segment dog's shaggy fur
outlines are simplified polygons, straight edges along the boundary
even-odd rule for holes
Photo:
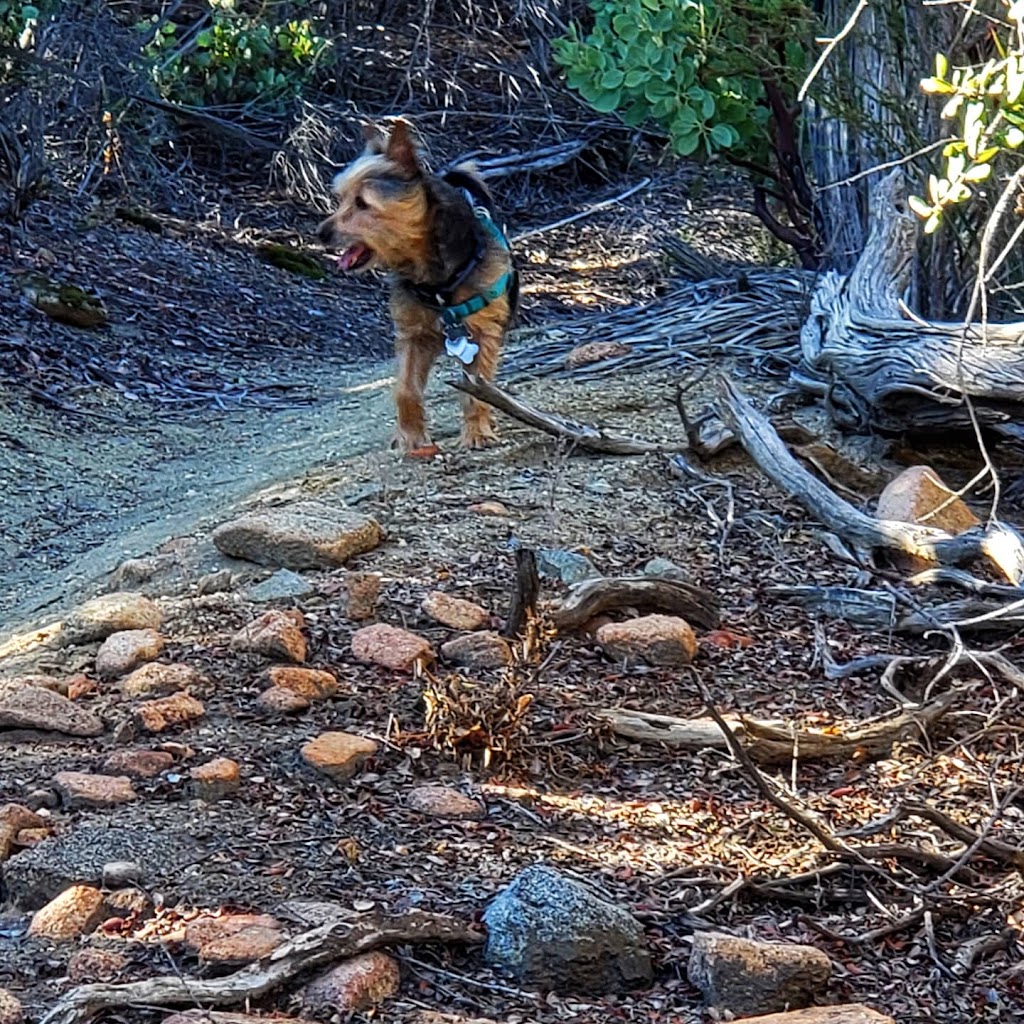
[[[513,274],[508,291],[462,322],[479,351],[467,369],[491,381],[496,376],[505,334],[516,303],[517,285],[509,251],[485,231],[463,190],[468,191],[476,204],[491,209],[491,199],[483,183],[464,167],[439,177],[426,169],[408,124],[396,120],[387,136],[375,128],[367,132],[367,150],[333,181],[337,210],[318,227],[319,236],[327,247],[340,253],[338,262],[345,271],[381,266],[391,272],[391,314],[395,325],[398,366],[395,396],[398,425],[396,443],[407,452],[430,443],[422,400],[431,367],[446,345],[439,305],[428,296],[445,294],[445,305],[459,304],[493,285],[506,273]],[[490,407],[472,399],[464,399],[462,442],[468,448],[483,447],[497,439]]]

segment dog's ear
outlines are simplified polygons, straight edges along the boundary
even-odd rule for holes
[[[412,134],[410,125],[405,120],[396,120],[392,125],[385,155],[396,164],[411,177],[415,176],[421,173],[416,142]]]
[[[383,155],[387,147],[387,138],[380,126],[372,123],[363,124],[362,131],[362,135],[366,144],[365,155]]]

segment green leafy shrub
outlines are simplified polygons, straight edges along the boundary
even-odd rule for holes
[[[766,77],[785,94],[794,95],[807,61],[801,41],[812,21],[807,5],[794,0],[591,0],[594,24],[586,36],[576,24],[554,44],[554,59],[566,69],[566,82],[599,112],[618,114],[627,124],[639,126],[650,121],[667,132],[673,150],[681,156],[732,150],[763,159],[769,147],[769,108],[765,87]]]
[[[972,198],[976,186],[992,177],[993,167],[1009,154],[1020,152],[1024,146],[1024,1],[1000,0],[1006,15],[1002,22],[990,16],[986,26],[994,55],[983,64],[953,67],[945,55],[936,54],[935,74],[921,83],[923,91],[945,98],[941,117],[953,124],[955,138],[944,147],[942,173],[929,175],[926,196],[910,196],[909,205],[924,221],[924,231],[929,234],[938,229],[949,209]]]
[[[235,10],[234,0],[210,0],[211,11],[208,25],[193,35],[173,23],[164,24],[147,48],[147,54],[153,61],[153,74],[161,92],[167,99],[194,106],[253,104],[265,110],[277,110],[298,94],[311,78],[320,59],[330,45],[330,41],[318,34],[312,21],[307,18],[273,24]]]

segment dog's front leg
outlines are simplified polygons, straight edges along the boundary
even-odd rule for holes
[[[463,446],[470,449],[484,448],[497,442],[498,436],[491,406],[463,394],[463,425],[461,440]],[[504,331],[498,327],[489,324],[473,332],[473,339],[479,346],[479,351],[467,369],[471,373],[479,376],[488,381],[493,381],[496,377],[500,360]]]
[[[436,314],[430,315],[427,310],[413,309],[396,310],[392,307],[397,335],[395,347],[398,358],[398,370],[394,393],[394,402],[398,420],[398,429],[394,440],[403,452],[412,452],[428,442],[426,415],[423,409],[423,395],[434,361],[444,348],[444,340],[437,322]]]

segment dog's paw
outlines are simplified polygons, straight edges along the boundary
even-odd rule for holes
[[[489,424],[474,424],[465,426],[461,434],[460,441],[461,446],[468,450],[477,450],[495,446],[499,441],[499,437],[495,428]]]
[[[403,431],[399,429],[394,433],[391,443],[391,448],[403,454],[407,454],[432,445],[430,438],[423,433]]]

